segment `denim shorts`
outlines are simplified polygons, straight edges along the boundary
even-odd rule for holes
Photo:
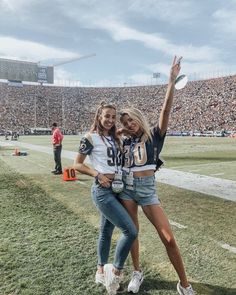
[[[126,186],[126,177],[124,174],[123,179],[125,186],[123,191],[119,194],[119,198],[125,200],[132,200],[136,202],[137,204],[142,206],[149,205],[157,204],[159,206],[160,202],[157,195],[157,190],[156,185],[155,176],[137,177],[134,178],[134,181],[133,190],[127,189]]]

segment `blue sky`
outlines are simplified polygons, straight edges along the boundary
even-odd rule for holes
[[[201,73],[207,76],[218,74],[236,73],[236,0],[116,0],[102,0],[98,1],[88,0],[0,0],[0,57],[5,58],[33,61],[48,65],[95,53],[94,57],[86,58],[70,63],[55,67],[55,80],[64,81],[68,80],[75,81],[82,86],[89,85],[106,86],[128,84],[144,84],[153,83],[152,72],[161,72],[160,82],[165,79],[169,71],[171,60],[174,55],[183,56],[182,73],[192,76]]]

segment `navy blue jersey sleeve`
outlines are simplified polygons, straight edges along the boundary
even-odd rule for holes
[[[91,143],[88,139],[89,138],[83,137],[80,142],[79,149],[79,153],[85,155],[90,155],[93,149],[93,145]]]
[[[163,147],[165,138],[166,137],[166,133],[163,135],[160,134],[160,130],[158,126],[156,127],[155,127],[151,129],[151,133],[153,140],[153,141],[155,144],[157,148],[157,153],[159,158],[159,155]]]

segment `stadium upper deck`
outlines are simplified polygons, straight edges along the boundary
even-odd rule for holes
[[[26,85],[19,87],[10,86],[5,83],[0,83],[0,130],[16,130],[22,133],[34,127],[41,127],[45,128],[49,127],[52,122],[57,121],[61,127],[69,133],[78,133],[76,132],[87,130],[91,124],[96,108],[100,101],[108,101],[117,105],[119,109],[128,106],[133,106],[142,110],[148,117],[151,125],[156,122],[165,93],[166,85],[154,86],[122,87],[107,88],[59,87],[54,87]],[[189,82],[184,89],[176,91],[174,104],[169,127],[169,131],[191,131],[196,130],[200,131],[219,130],[236,130],[236,75],[227,77],[199,81]]]

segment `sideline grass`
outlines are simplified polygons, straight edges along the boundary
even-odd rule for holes
[[[0,266],[2,275],[0,279],[0,295],[20,294],[27,295],[58,295],[75,294],[79,295],[96,294],[105,294],[104,289],[93,284],[96,261],[96,245],[98,222],[98,216],[89,197],[89,187],[92,182],[84,177],[79,179],[87,185],[82,186],[75,182],[69,183],[45,174],[34,174],[30,176],[23,176],[14,172],[0,161],[1,168],[0,199],[1,203],[0,248]],[[199,295],[232,295],[236,293],[235,278],[235,255],[219,247],[214,241],[220,238],[235,246],[235,203],[178,189],[160,184],[159,191],[164,206],[170,219],[188,227],[184,230],[173,228],[186,264],[187,271],[193,284]],[[153,228],[140,212],[140,223],[141,259],[145,274],[145,280],[139,294],[161,295],[176,295],[176,275],[168,260],[164,249]],[[129,257],[126,269],[126,274],[131,271],[131,262]]]
[[[13,266],[8,271],[2,284],[0,275],[0,295],[30,294],[34,295],[55,294],[104,294],[104,289],[95,287],[93,280],[96,262],[96,256],[95,252],[98,226],[98,215],[90,199],[90,190],[91,178],[79,175],[79,179],[85,185],[75,182],[62,182],[60,177],[56,177],[49,172],[53,163],[53,156],[31,151],[29,157],[12,157],[5,152],[2,158],[6,164],[0,161],[0,198],[1,205],[0,246],[3,240],[5,252],[0,252],[1,261],[0,271],[4,270],[10,256]],[[223,295],[236,294],[236,259],[235,254],[221,248],[216,242],[224,242],[232,246],[236,247],[236,222],[235,217],[236,203],[169,186],[159,184],[159,193],[168,216],[172,220],[188,227],[184,229],[173,228],[182,253],[190,279],[199,295]],[[139,294],[159,294],[172,295],[176,294],[176,283],[177,277],[166,256],[165,251],[153,228],[140,212],[140,221],[141,259],[146,278]],[[82,260],[83,264],[82,269],[88,266],[90,278],[86,273],[80,273],[80,266],[67,268],[68,275],[64,275],[64,271],[52,266],[47,260],[52,251],[52,257],[57,254],[56,247],[58,242],[57,235],[51,233],[63,234],[66,228],[75,227],[74,222],[82,225],[93,232],[92,238],[88,235],[83,236],[83,228],[78,233],[72,229],[70,239],[59,240],[61,245],[57,258],[72,247],[68,240],[78,239],[78,243],[86,243],[93,254],[86,256],[86,262]],[[38,256],[38,252],[33,252],[32,249],[38,249],[36,233],[41,237],[42,230],[45,232],[45,239],[50,241],[48,249],[48,256]],[[22,246],[26,246],[25,257],[29,254],[30,260],[37,263],[25,269],[22,276],[20,267],[14,268],[15,261],[26,261],[22,253]],[[48,214],[34,215],[31,208],[32,200],[37,203],[40,208]],[[57,222],[52,222],[54,214],[50,215],[48,209],[54,203],[59,213],[55,214]],[[18,287],[17,283],[30,275],[29,283],[27,288]],[[28,236],[20,235],[23,224],[26,232],[35,232],[32,236],[34,240],[28,240]],[[50,273],[48,281],[46,273],[42,272],[40,262],[44,260],[43,264]],[[82,289],[78,289],[78,278],[86,278]],[[184,159],[183,154],[184,150],[179,146],[176,153]],[[64,255],[73,262],[74,250],[68,254]],[[131,262],[129,258],[126,273],[131,271]],[[44,231],[46,226],[43,222],[44,217],[46,223],[50,225],[50,230]],[[60,280],[56,280],[53,274],[61,271],[59,275]],[[28,220],[28,223],[17,223],[17,219]],[[17,210],[21,203],[26,211]],[[228,146],[223,144],[223,150],[232,150]],[[67,216],[68,213],[70,218],[59,219],[60,216]],[[212,150],[211,146],[206,146],[204,150]],[[24,198],[17,199],[18,195],[24,195]],[[21,175],[14,172],[20,171]],[[1,218],[4,211],[5,217]],[[117,238],[117,232],[113,237]],[[41,281],[37,281],[38,275]],[[46,276],[46,280],[44,284],[44,276]],[[195,152],[195,156],[200,154]],[[47,247],[45,243],[45,252]],[[48,219],[48,215],[52,217]],[[1,289],[3,285],[5,289]]]
[[[1,172],[0,195],[1,210],[0,241],[0,266],[1,270],[0,283],[0,294],[13,294],[36,295],[40,294],[44,295],[49,294],[57,295],[72,294],[100,294],[99,290],[95,290],[92,283],[94,275],[94,267],[96,264],[96,241],[97,233],[96,229],[65,208],[61,203],[49,197],[44,190],[21,175],[14,173],[1,163]]]
[[[193,137],[167,137],[165,145],[163,149],[162,155],[166,162],[166,168],[168,168],[205,175],[236,181],[236,141],[232,138],[215,138]]]

